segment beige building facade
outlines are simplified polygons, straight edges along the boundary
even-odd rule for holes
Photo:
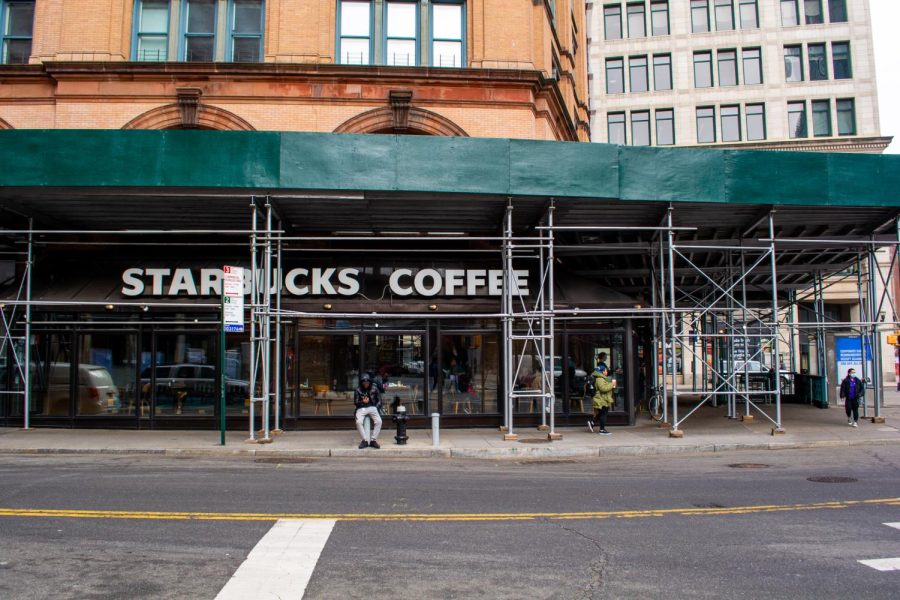
[[[728,147],[815,151],[882,152],[891,141],[880,132],[869,0],[650,0],[642,2],[592,2],[588,9],[592,141],[635,145]]]

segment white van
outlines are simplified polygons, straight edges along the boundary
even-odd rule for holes
[[[111,375],[107,369],[98,365],[80,364],[78,370],[76,415],[87,415],[115,414],[120,411],[120,395]],[[51,415],[65,416],[69,415],[70,381],[71,364],[67,362],[50,363],[48,384],[45,399],[44,414]]]

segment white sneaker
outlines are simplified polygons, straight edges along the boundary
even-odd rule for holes
[[[594,424],[592,421],[588,420],[587,422],[587,426],[590,432],[593,433],[594,431]]]
[[[853,426],[853,421],[850,419],[848,419],[848,423],[847,421],[848,426]]]
[[[852,427],[858,427],[858,426],[857,422],[853,422],[852,425]]]

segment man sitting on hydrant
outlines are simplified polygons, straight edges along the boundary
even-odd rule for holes
[[[366,372],[360,376],[360,384],[354,394],[354,403],[356,407],[355,419],[358,431],[362,439],[358,449],[369,447],[380,449],[377,438],[382,426],[382,419],[379,413],[381,398],[378,388],[372,385],[370,377]],[[364,423],[366,416],[371,418],[372,424],[371,439],[368,438]]]

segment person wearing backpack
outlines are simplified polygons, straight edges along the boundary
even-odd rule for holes
[[[594,391],[592,398],[592,402],[594,413],[593,418],[588,421],[588,428],[592,433],[597,426],[598,432],[602,435],[611,435],[611,432],[606,430],[606,418],[609,410],[615,403],[613,392],[617,383],[615,379],[610,379],[608,366],[603,361],[599,361],[596,369],[591,373],[590,378]]]

